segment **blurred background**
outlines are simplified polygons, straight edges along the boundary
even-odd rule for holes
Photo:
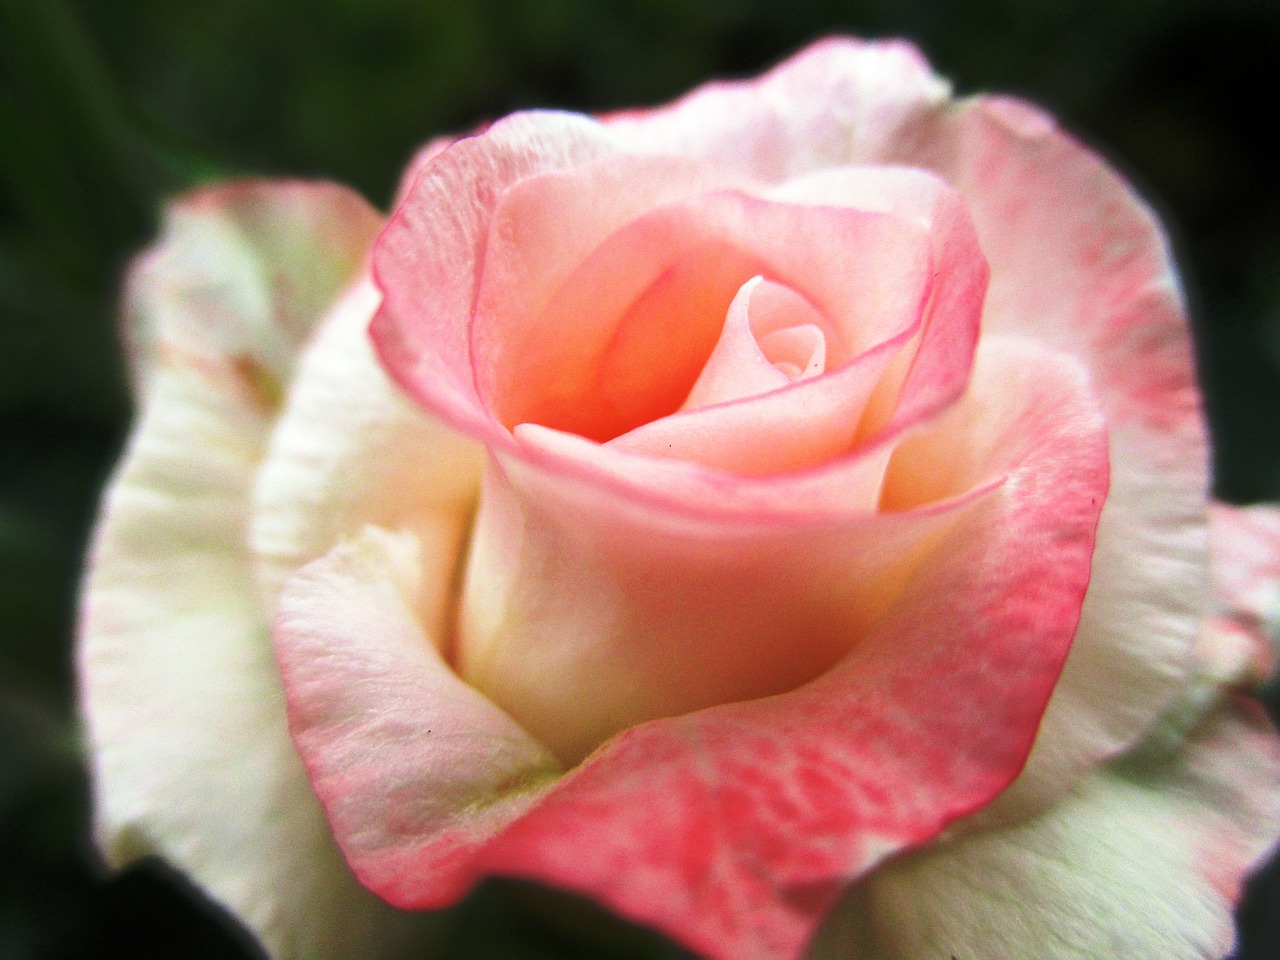
[[[1038,100],[1125,171],[1163,215],[1172,232],[1197,323],[1200,362],[1217,453],[1216,492],[1237,503],[1280,498],[1280,9],[1272,0],[1123,0],[1102,6],[1057,0],[738,0],[192,0],[0,0],[0,958],[242,958],[254,955],[234,926],[154,863],[106,877],[88,844],[86,790],[76,722],[70,654],[75,586],[96,496],[122,442],[131,412],[115,332],[115,297],[125,261],[152,236],[163,198],[198,182],[247,172],[325,177],[351,184],[385,207],[402,164],[424,139],[526,106],[547,105],[590,111],[661,102],[710,77],[753,74],[821,34],[912,37],[961,93],[996,89]],[[561,898],[511,884],[489,884],[453,914],[454,957],[679,957],[677,949]],[[1254,882],[1243,909],[1241,960],[1280,957],[1280,878],[1274,868]]]

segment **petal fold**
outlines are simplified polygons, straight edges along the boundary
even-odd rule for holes
[[[397,906],[441,905],[459,897],[477,877],[473,849],[524,811],[559,771],[556,761],[514,721],[455,675],[420,625],[423,590],[442,592],[451,572],[422,566],[421,557],[448,554],[414,534],[392,534],[371,526],[291,578],[281,598],[274,637],[288,699],[290,728],[346,858],[364,884]],[[456,544],[456,531],[445,527],[437,535]]]

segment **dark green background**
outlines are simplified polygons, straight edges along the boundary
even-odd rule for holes
[[[311,2],[128,0],[0,0],[0,958],[228,958],[248,955],[232,928],[154,865],[106,879],[87,846],[84,783],[74,718],[69,653],[75,580],[97,492],[122,440],[129,414],[112,314],[122,266],[151,235],[162,197],[191,184],[236,173],[315,175],[350,183],[384,206],[405,158],[424,139],[526,106],[553,105],[588,111],[663,101],[712,75],[751,74],[826,32],[911,36],[962,92],[991,89],[1020,93],[1046,105],[1126,171],[1169,222],[1193,305],[1217,457],[1217,491],[1236,503],[1280,498],[1280,101],[1280,7],[1271,0],[1133,0],[1106,5],[1047,0],[704,2],[700,0],[315,0]],[[672,947],[577,912],[582,906],[513,886],[488,886],[456,913],[455,957],[678,956]],[[1280,957],[1280,882],[1274,870],[1256,884],[1244,912],[1244,959]]]

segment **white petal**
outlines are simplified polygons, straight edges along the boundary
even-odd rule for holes
[[[417,919],[397,914],[360,887],[339,854],[286,729],[283,696],[247,546],[250,485],[275,411],[257,376],[288,377],[290,346],[317,318],[304,303],[330,303],[360,263],[339,253],[377,218],[354,194],[324,186],[253,184],[203,192],[179,204],[176,220],[186,219],[134,270],[129,307],[145,394],[144,409],[105,497],[86,576],[80,632],[81,696],[90,748],[98,843],[113,866],[155,852],[174,865],[249,926],[272,955],[282,960],[396,956]],[[275,256],[289,227],[298,229],[293,257],[335,258],[309,264],[311,283],[300,300],[288,300],[289,282],[254,286],[262,277],[281,277]]]
[[[264,598],[273,604],[286,577],[367,524],[401,526],[415,513],[435,517],[442,513],[464,520],[477,497],[484,449],[472,440],[444,426],[402,396],[375,361],[367,328],[381,297],[368,281],[356,285],[329,315],[299,361],[294,384],[272,436],[255,485],[251,536]],[[438,623],[427,627],[438,634]]]

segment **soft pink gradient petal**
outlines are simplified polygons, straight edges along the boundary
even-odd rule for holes
[[[860,253],[864,263],[844,264],[830,242],[792,248],[814,253],[816,266],[810,274],[798,273],[789,282],[825,307],[834,342],[854,356],[823,375],[790,385],[783,391],[695,410],[685,410],[645,424],[610,442],[620,449],[691,460],[741,475],[778,473],[820,466],[854,450],[859,441],[912,427],[954,401],[966,385],[979,330],[988,269],[958,195],[932,176],[900,170],[870,171],[855,169],[820,178],[827,202],[848,202],[855,211],[860,201],[878,197],[870,206],[922,231],[928,254],[918,260],[928,279],[902,271],[909,253],[872,238],[840,246]],[[871,508],[879,495],[879,477],[869,470],[860,486],[848,488],[848,507]],[[808,178],[787,196],[812,204],[818,178]],[[861,271],[877,279],[874,284],[848,282]],[[874,319],[867,316],[864,304],[875,304],[884,312]]]
[[[756,275],[790,288],[808,300],[835,335],[830,339],[828,365],[834,369],[890,340],[900,345],[921,325],[932,274],[925,226],[884,214],[843,207],[778,203],[735,190],[696,193],[639,215],[601,242],[558,288],[531,329],[509,349],[491,336],[483,337],[485,315],[478,315],[473,362],[483,383],[497,369],[496,393],[481,396],[508,426],[528,421],[604,441],[680,409],[720,337],[728,309],[741,286]],[[491,279],[487,272],[481,289],[489,290]]]
[[[633,150],[704,159],[759,180],[782,181],[813,170],[846,164],[858,157],[873,157],[895,141],[920,115],[948,99],[949,85],[934,74],[915,46],[903,41],[870,42],[837,36],[813,44],[760,77],[749,81],[708,83],[665,108],[614,113],[603,119]]]
[[[921,118],[878,159],[925,166],[939,173],[963,193],[992,272],[983,320],[984,332],[1026,335],[1079,356],[1090,372],[1111,433],[1112,489],[1100,523],[1092,586],[1084,604],[1080,632],[1025,775],[990,816],[1024,816],[1056,799],[1074,780],[1100,761],[1136,742],[1191,682],[1191,648],[1210,603],[1205,505],[1208,497],[1207,445],[1187,320],[1164,236],[1150,211],[1117,174],[1035,108],[1009,99],[980,97]]]
[[[1208,715],[1174,753],[1123,757],[1084,778],[1061,802],[1043,815],[1017,825],[927,847],[884,866],[850,894],[812,951],[812,960],[909,960],[948,956],[1009,960],[1051,956],[1060,960],[1115,960],[1122,957],[1168,960],[1222,960],[1236,946],[1232,914],[1246,876],[1264,862],[1280,830],[1280,741],[1256,704],[1237,698]]]
[[[438,570],[433,558],[449,554],[418,532],[395,534],[371,527],[291,577],[282,595],[274,635],[288,701],[291,731],[346,858],[363,883],[397,906],[419,906],[427,890],[437,902],[451,899],[476,879],[475,848],[522,813],[559,769],[553,757],[495,705],[458,678],[440,655],[440,638],[426,636],[421,625],[424,593],[442,595],[451,579],[448,570]],[[452,530],[440,533],[456,545]]]
[[[292,374],[295,351],[333,299],[354,279],[380,218],[358,196],[333,184],[253,181],[200,190],[171,206],[162,238],[131,268],[125,306],[142,408],[122,461],[107,488],[86,569],[79,628],[79,685],[92,774],[97,841],[109,863],[118,867],[145,855],[160,855],[240,918],[276,960],[398,957],[420,921],[395,912],[361,888],[343,861],[288,735],[279,678],[267,634],[269,613],[258,592],[248,542],[252,485],[281,393]]]
[[[460,137],[453,135],[443,135],[433,138],[414,152],[400,177],[390,208],[394,210],[405,200],[419,173],[437,156],[457,141]],[[471,135],[482,132],[486,126],[482,126],[478,129],[473,131]]]
[[[688,160],[619,154],[568,170],[557,170],[528,177],[504,190],[497,202],[483,261],[471,265],[480,285],[472,317],[454,318],[469,325],[480,397],[508,424],[528,419],[526,390],[553,387],[569,393],[572,379],[591,372],[614,335],[614,329],[630,300],[640,295],[664,262],[669,262],[689,240],[678,235],[664,239],[647,232],[624,248],[624,260],[604,291],[591,290],[571,304],[552,307],[553,300],[565,300],[564,288],[603,242],[637,217],[698,192],[739,185],[742,181]]]
[[[901,352],[877,389],[859,431],[862,437],[902,429],[937,412],[955,399],[965,385],[978,338],[990,270],[962,197],[941,179],[922,170],[889,166],[848,166],[809,173],[782,184],[769,193],[774,199],[819,205],[838,203],[864,210],[883,212],[927,230],[932,276],[927,303],[910,349]]]
[[[494,209],[502,192],[516,182],[539,173],[574,166],[617,151],[615,142],[597,123],[575,114],[525,113],[500,120],[481,135],[461,139],[431,157],[419,171],[375,247],[372,261],[375,280],[385,300],[371,327],[376,349],[391,376],[410,394],[433,409],[449,424],[476,434],[494,431],[495,423],[479,402],[472,360],[470,319],[478,295],[479,265],[484,260]]]

